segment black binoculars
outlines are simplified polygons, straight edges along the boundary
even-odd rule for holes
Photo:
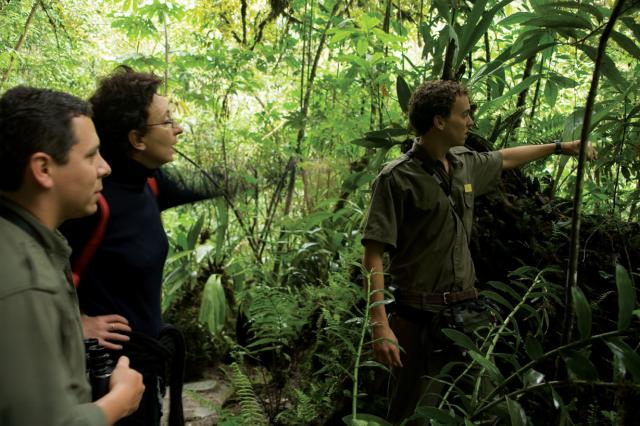
[[[113,369],[113,362],[110,357],[105,348],[99,345],[97,339],[84,339],[86,358],[86,369],[88,377],[92,390],[92,401],[96,401],[109,392],[110,379]]]

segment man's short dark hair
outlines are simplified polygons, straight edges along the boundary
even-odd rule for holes
[[[456,81],[437,80],[425,82],[415,90],[410,100],[409,107],[409,116],[410,124],[416,132],[418,136],[423,135],[430,130],[433,125],[433,120],[436,114],[446,118],[450,115],[452,107],[458,96],[468,96],[468,91],[464,85]]]
[[[43,152],[51,156],[57,164],[66,164],[71,147],[75,144],[71,122],[72,118],[79,116],[91,117],[91,109],[88,103],[69,94],[46,89],[18,86],[7,91],[0,99],[0,190],[10,192],[18,190],[22,185],[26,168],[30,157],[37,152]]]
[[[132,147],[128,140],[128,133],[132,130],[137,130],[142,136],[147,132],[148,109],[158,88],[162,83],[162,79],[153,74],[136,72],[128,66],[120,65],[112,74],[101,80],[97,90],[90,99],[94,114],[93,118],[97,133],[101,141],[101,153],[107,162],[116,162],[131,153]]]

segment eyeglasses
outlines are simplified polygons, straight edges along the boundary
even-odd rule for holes
[[[146,124],[145,127],[162,126],[170,126],[173,128],[177,128],[178,126],[178,124],[176,120],[172,119],[168,119],[164,121],[163,122],[150,124]]]

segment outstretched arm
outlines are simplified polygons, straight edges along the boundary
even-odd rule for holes
[[[371,308],[371,321],[373,325],[374,352],[377,360],[384,364],[395,367],[402,367],[400,356],[400,352],[397,339],[389,325],[384,303]],[[384,286],[383,261],[384,245],[378,241],[368,240],[365,242],[363,263],[365,268],[370,274],[370,288],[371,292],[376,292],[371,295],[370,303],[383,300],[384,296],[383,292]],[[365,287],[368,284],[365,278]]]
[[[516,147],[501,149],[503,160],[502,169],[511,169],[519,167],[525,164],[550,155],[554,153],[556,149],[556,143],[538,145],[525,145]],[[560,142],[561,154],[574,156],[578,155],[580,150],[580,140],[576,140],[569,142]],[[588,160],[593,160],[597,158],[597,153],[591,142],[588,142],[586,154]]]

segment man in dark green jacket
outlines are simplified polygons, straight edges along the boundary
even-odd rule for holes
[[[371,308],[375,355],[380,362],[393,367],[395,382],[388,419],[396,422],[413,414],[416,405],[433,405],[438,399],[437,381],[422,380],[426,376],[436,376],[447,362],[462,359],[438,342],[439,331],[434,323],[435,315],[455,304],[472,301],[478,298],[475,272],[468,246],[472,229],[474,199],[497,188],[502,169],[511,169],[552,154],[576,155],[580,148],[580,141],[519,146],[480,154],[464,147],[466,138],[473,124],[468,92],[460,83],[452,81],[432,81],[421,85],[411,97],[408,117],[417,137],[410,151],[385,167],[376,180],[363,236],[365,268],[369,271],[373,302],[383,300],[384,277],[383,254],[388,251],[390,260],[388,275],[397,290],[394,294],[397,310],[390,323],[383,303]],[[586,151],[589,159],[595,158],[596,153],[590,142]],[[429,396],[423,397],[428,384]]]
[[[50,425],[111,425],[137,408],[144,387],[139,373],[129,368],[126,356],[119,360],[111,376],[109,393],[94,403],[91,402],[91,392],[85,373],[85,358],[77,299],[70,279],[68,259],[71,250],[56,228],[65,220],[94,213],[102,178],[110,173],[110,168],[99,154],[99,141],[90,117],[91,111],[85,102],[70,95],[49,90],[18,87],[8,91],[0,99],[0,272],[0,334],[2,345],[0,352],[0,422],[3,426]]]

